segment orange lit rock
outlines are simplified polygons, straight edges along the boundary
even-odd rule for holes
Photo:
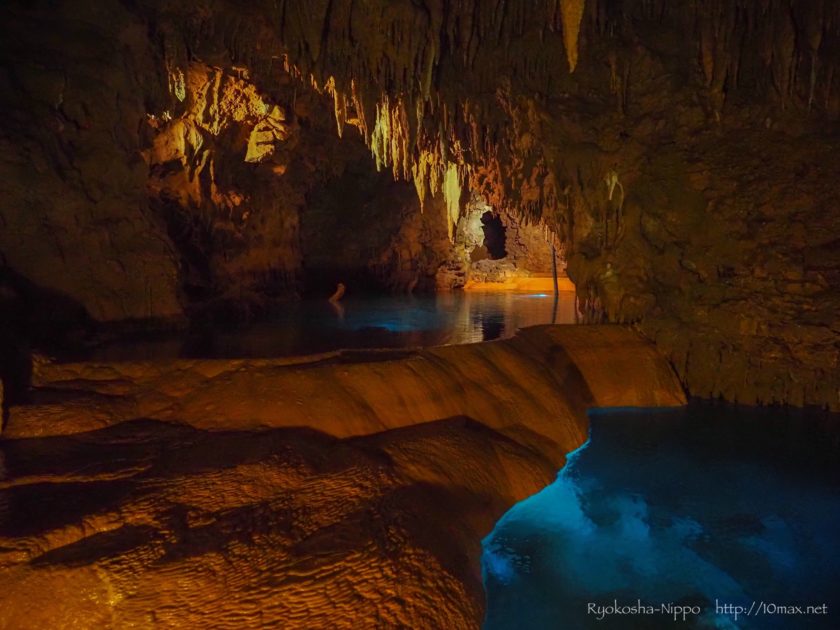
[[[562,16],[563,38],[570,72],[574,72],[577,65],[578,57],[578,41],[581,21],[583,16],[584,8],[584,0],[560,0],[560,11]]]
[[[65,318],[82,311],[98,322],[167,319],[220,304],[242,314],[297,293],[302,266],[300,210],[321,181],[338,173],[359,154],[334,150],[339,139],[366,143],[385,172],[414,184],[422,206],[445,191],[448,233],[463,211],[461,195],[480,194],[495,211],[543,222],[563,246],[568,270],[593,321],[635,322],[668,353],[690,390],[747,402],[814,404],[838,409],[837,283],[836,140],[840,101],[837,80],[840,4],[825,2],[653,0],[503,2],[504,10],[487,10],[480,1],[314,3],[303,12],[296,0],[261,3],[249,8],[224,0],[205,5],[164,0],[133,11],[111,1],[85,7],[3,4],[0,36],[8,61],[0,78],[2,96],[0,246],[3,272],[19,274],[55,298],[48,304]],[[388,285],[407,290],[426,263],[398,259],[406,244],[400,238],[365,262],[395,271]],[[441,285],[454,286],[457,272],[445,257]],[[786,281],[786,271],[801,271],[804,281]]]
[[[341,627],[479,628],[483,606],[479,567],[480,541],[507,507],[550,483],[567,453],[586,439],[586,408],[591,406],[680,405],[686,400],[667,364],[635,332],[619,327],[565,327],[527,328],[511,340],[420,351],[340,353],[281,361],[181,361],[173,363],[41,364],[35,375],[36,386],[52,390],[36,394],[35,404],[12,410],[0,497],[0,627],[28,628],[113,627],[151,623],[173,627]]]

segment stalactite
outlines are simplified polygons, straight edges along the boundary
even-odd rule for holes
[[[816,3],[817,7],[814,11],[805,14],[804,29],[806,32],[806,39],[809,46],[809,59],[810,65],[808,97],[807,106],[810,112],[815,99],[819,54],[819,50],[822,40],[824,18],[822,12],[822,3]]]
[[[462,190],[461,185],[461,181],[456,164],[449,163],[445,173],[443,187],[443,194],[447,209],[448,221],[447,227],[450,240],[454,240],[454,231],[461,214],[460,201]]]
[[[359,128],[379,167],[389,169],[396,178],[413,181],[423,207],[430,196],[444,192],[455,217],[454,190],[480,191],[496,208],[509,210],[525,218],[549,217],[566,239],[574,236],[570,195],[559,193],[555,178],[563,175],[541,155],[539,114],[558,93],[570,90],[567,69],[552,62],[565,52],[570,73],[577,67],[579,42],[583,36],[608,39],[609,81],[603,86],[614,94],[619,113],[627,113],[631,64],[627,42],[637,36],[635,24],[647,22],[646,28],[685,29],[696,48],[701,79],[696,88],[705,92],[711,113],[720,118],[725,96],[742,87],[770,97],[775,93],[785,107],[795,101],[797,108],[825,103],[825,110],[838,105],[832,94],[833,64],[824,42],[840,38],[840,10],[784,0],[687,0],[685,12],[662,0],[588,0],[536,0],[532,2],[456,0],[449,3],[325,3],[319,0],[317,10],[303,15],[295,2],[278,0],[290,71],[324,86],[333,96],[338,133],[350,122]],[[528,38],[540,39],[540,46],[526,46]],[[531,112],[521,108],[517,100],[530,103]],[[584,8],[591,19],[583,23]],[[810,65],[797,61],[810,58]]]
[[[574,73],[578,60],[578,42],[581,22],[584,9],[584,0],[560,0],[560,5],[562,16],[563,38],[570,72]]]
[[[344,128],[347,121],[347,101],[346,96],[335,88],[335,83],[333,78],[331,78],[326,87],[327,91],[332,94],[334,103],[334,111],[337,127],[337,131],[339,138],[343,137]]]

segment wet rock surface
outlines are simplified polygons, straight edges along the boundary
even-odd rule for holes
[[[440,511],[460,501],[459,493],[410,482],[384,449],[364,443],[341,441],[310,430],[212,433],[150,421],[137,421],[68,438],[45,438],[6,443],[2,448],[4,474],[0,494],[3,602],[0,628],[86,627],[118,628],[137,623],[157,627],[263,627],[277,623],[287,627],[357,627],[361,626],[468,627],[478,615],[476,584],[471,594],[459,580],[459,571],[446,571],[463,559],[446,557],[446,550],[423,544],[424,525],[418,503],[438,503]],[[483,436],[477,430],[477,447]]]
[[[550,484],[568,451],[585,441],[587,406],[677,405],[685,402],[679,383],[652,347],[633,331],[617,327],[556,326],[527,329],[510,340],[416,352],[333,354],[309,359],[48,365],[36,369],[34,404],[15,407],[0,450],[0,628],[123,627],[134,624],[168,627],[348,627],[478,628],[484,607],[479,568],[480,541],[508,506]]]

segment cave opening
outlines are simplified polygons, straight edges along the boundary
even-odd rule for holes
[[[506,230],[501,218],[490,211],[486,211],[481,217],[481,225],[484,236],[483,244],[487,251],[489,260],[499,260],[503,259],[507,256],[506,241]]]

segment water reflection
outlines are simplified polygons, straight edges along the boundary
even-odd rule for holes
[[[269,357],[299,355],[341,349],[422,347],[477,342],[510,337],[520,328],[539,324],[575,322],[574,292],[560,292],[557,302],[552,293],[466,292],[456,291],[423,296],[349,297],[335,305],[325,300],[293,302],[279,315],[240,331],[205,330],[201,332],[129,343],[121,342],[98,348],[90,358],[102,360],[128,360],[181,357]]]
[[[483,566],[489,606],[484,630],[579,628],[832,628],[840,628],[840,473],[837,416],[696,404],[679,411],[608,411],[592,416],[590,442],[570,456],[554,485],[511,508],[484,542]],[[613,615],[598,620],[588,609],[589,603],[608,606],[616,600],[623,604],[680,603],[700,611],[676,622],[668,613]],[[827,605],[828,614],[738,616],[716,609],[715,601],[749,607],[753,601],[789,606]]]

